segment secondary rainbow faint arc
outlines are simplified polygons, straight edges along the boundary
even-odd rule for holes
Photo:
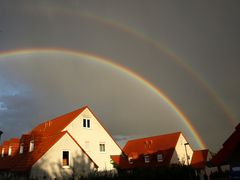
[[[134,36],[143,41],[154,47],[167,55],[181,67],[188,73],[192,76],[189,76],[192,78],[201,85],[201,86],[205,91],[215,102],[222,111],[232,125],[235,127],[238,122],[234,116],[229,110],[228,108],[220,97],[219,97],[214,89],[210,87],[208,83],[195,71],[194,71],[192,67],[186,63],[180,58],[177,56],[171,51],[165,47],[155,40],[154,40],[140,32],[130,27],[105,17],[101,17],[88,12],[82,12],[70,10],[64,8],[54,7],[45,7],[45,10],[47,10],[51,13],[54,13],[53,9],[65,14],[78,15],[78,16],[104,24],[110,27],[113,27],[124,32]]]
[[[177,56],[171,51],[165,47],[163,46],[158,42],[148,37],[142,33],[134,29],[122,24],[116,22],[110,19],[103,18],[89,13],[78,13],[82,16],[91,19],[98,21],[96,22],[101,22],[109,26],[115,27],[118,29],[122,30],[122,31],[135,36],[144,41],[150,44],[155,47],[155,48],[160,50],[166,54],[179,65],[187,72],[192,76],[189,76],[195,79],[201,86],[201,87],[205,89],[208,94],[212,97],[217,104],[233,126],[235,127],[238,122],[234,116],[229,112],[228,108],[223,101],[216,93],[200,75],[195,71],[194,71],[192,67],[186,63],[180,58]]]
[[[107,65],[133,78],[145,86],[161,98],[176,114],[182,121],[190,132],[192,136],[196,141],[198,146],[201,148],[206,148],[206,146],[199,134],[193,126],[190,121],[171,99],[159,89],[150,82],[145,79],[136,73],[121,65],[113,62],[111,60],[104,57],[104,58],[94,54],[80,51],[74,51],[66,49],[59,49],[61,48],[53,49],[55,48],[43,49],[37,48],[35,49],[21,49],[9,51],[0,52],[0,57],[14,56],[19,55],[25,55],[37,53],[63,53],[69,55],[80,57],[83,57],[96,62]]]
[[[201,86],[215,102],[220,108],[231,124],[235,127],[238,122],[231,112],[228,109],[228,108],[223,101],[216,93],[208,84],[197,72],[193,70],[193,68],[177,56],[171,51],[163,46],[158,42],[148,37],[142,33],[134,29],[120,23],[118,23],[108,18],[103,18],[87,12],[80,12],[74,13],[73,11],[69,12],[64,9],[58,9],[62,12],[79,15],[85,18],[94,20],[96,21],[115,28],[132,35],[145,42],[153,46],[157,49],[166,54],[188,73],[189,73],[194,80],[198,82]]]

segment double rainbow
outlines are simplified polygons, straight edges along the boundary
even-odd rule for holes
[[[32,55],[42,53],[46,54],[47,53],[63,53],[70,56],[76,56],[74,57],[84,58],[90,61],[93,61],[109,67],[113,69],[130,77],[140,83],[146,87],[155,94],[168,105],[169,108],[175,112],[175,113],[186,127],[189,131],[191,135],[195,140],[199,148],[206,148],[206,146],[204,142],[199,134],[193,126],[190,121],[184,114],[171,99],[158,88],[148,81],[136,73],[126,67],[123,66],[119,64],[112,62],[114,61],[97,55],[79,51],[74,51],[66,49],[52,49],[54,48],[46,49],[41,49],[37,48],[39,49],[26,49],[9,51],[1,52],[0,55],[0,60],[3,59],[7,57],[25,55]]]

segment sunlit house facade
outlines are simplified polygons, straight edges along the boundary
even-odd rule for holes
[[[216,168],[206,166],[208,162],[212,157],[208,149],[200,150],[193,150],[188,141],[180,131],[175,133],[166,134],[155,136],[131,140],[127,142],[122,151],[123,152],[120,156],[118,155],[111,156],[112,159],[115,165],[122,170],[129,170],[151,168],[157,168],[165,166],[177,165],[189,165],[194,169],[196,174],[200,179],[204,179],[204,176],[210,177],[211,172],[216,172]]]
[[[110,155],[120,155],[121,151],[120,147],[115,142],[88,107],[85,107],[40,124],[28,133],[23,135],[20,139],[15,138],[5,142],[1,145],[0,150],[1,155],[0,160],[0,171],[13,174],[24,175],[31,178],[36,178],[40,179],[49,178],[49,179],[69,177],[79,177],[88,175],[88,174],[93,171],[113,170]]]
[[[123,154],[119,156],[110,156],[116,165],[123,169],[143,168],[150,167],[155,167],[164,166],[172,164],[181,164],[190,165],[192,158],[194,152],[189,144],[181,132],[177,132],[175,133],[167,134],[156,136],[138,139],[131,140],[127,142],[123,149]]]

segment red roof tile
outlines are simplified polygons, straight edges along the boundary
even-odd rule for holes
[[[128,141],[124,148],[123,147],[123,152],[124,154],[120,156],[111,156],[112,159],[116,165],[120,166],[120,168],[125,169],[129,169],[139,167],[137,168],[156,167],[165,165],[169,165],[176,146],[178,140],[181,133],[182,132],[176,132],[178,133],[174,133],[156,136],[145,138],[137,139]],[[161,153],[163,157],[163,161],[157,161],[157,155]],[[144,158],[144,156],[149,156],[150,160],[151,163],[145,163]],[[131,158],[133,163],[129,163],[129,158]]]
[[[211,161],[212,165],[217,166],[225,164],[229,164],[230,161],[240,161],[240,122],[235,129],[235,130],[231,136],[224,142],[223,147],[212,159]]]
[[[60,133],[56,133],[50,136],[40,137],[42,136],[35,136],[34,143],[34,150],[31,152],[29,152],[29,148],[24,150],[23,154],[18,154],[13,161],[15,162],[10,165],[10,169],[13,171],[26,171],[30,169],[32,165],[46,153],[61,137],[67,133],[65,132],[58,132]]]
[[[207,160],[208,152],[210,152],[206,149],[204,150],[198,150],[193,152],[192,160],[191,161],[191,165],[192,167],[197,169],[201,169],[205,168]]]
[[[92,160],[76,141],[70,134],[66,132],[62,132],[63,129],[77,117],[80,113],[84,111],[87,107],[85,107],[66,114],[53,119],[43,123],[37,126],[31,131],[27,134],[22,135],[21,139],[12,139],[9,141],[5,141],[0,147],[0,149],[4,148],[5,156],[6,157],[0,158],[0,170],[23,171],[28,171],[36,161],[42,157],[61,137],[67,133],[77,145],[78,145],[94,164],[96,168],[97,167],[96,163]],[[15,149],[14,150],[15,153],[14,156],[6,156],[10,145],[13,145]],[[31,152],[29,152],[30,141],[34,139],[34,150]],[[19,148],[21,143],[25,144],[24,145],[23,153],[19,155]]]
[[[164,150],[175,148],[176,145],[178,140],[181,133],[182,132],[177,132],[175,133],[167,134],[156,136],[138,139],[128,141],[124,148],[123,147],[123,152],[127,155],[134,152],[134,153],[141,154],[148,154],[159,151]]]
[[[58,117],[48,121],[42,123],[35,127],[30,133],[34,135],[35,133],[36,135],[40,133],[41,134],[43,133],[50,134],[61,131],[69,124],[82,112],[88,107],[86,106],[84,107],[71,112]]]

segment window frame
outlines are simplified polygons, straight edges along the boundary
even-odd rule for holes
[[[6,148],[2,148],[1,155],[1,157],[4,157],[5,149]]]
[[[83,127],[86,128],[86,119],[84,117],[83,122]]]
[[[104,142],[100,142],[99,145],[99,152],[102,153],[106,153],[106,143]]]
[[[8,151],[8,156],[11,156],[12,154],[12,146],[9,146]]]
[[[159,153],[158,155],[157,153],[157,162],[163,162],[164,160],[163,154]],[[160,157],[161,157],[161,158],[160,159]]]
[[[24,143],[21,143],[19,149],[19,154],[23,154],[24,150]]]
[[[61,164],[63,168],[70,168],[70,151],[68,150],[62,150],[61,159],[62,164],[61,162]],[[64,165],[64,152],[67,152],[68,154],[68,161],[67,165]]]
[[[87,119],[87,128],[90,128],[90,119]]]
[[[134,162],[133,161],[133,157],[129,156],[131,157],[128,157],[128,160],[129,164],[133,164]]]
[[[82,124],[83,128],[85,128],[90,129],[91,127],[91,120],[88,118],[83,118],[83,123]]]
[[[144,155],[144,162],[146,163],[150,163],[150,155]]]
[[[34,150],[34,140],[31,140],[29,143],[29,152],[35,151]]]

